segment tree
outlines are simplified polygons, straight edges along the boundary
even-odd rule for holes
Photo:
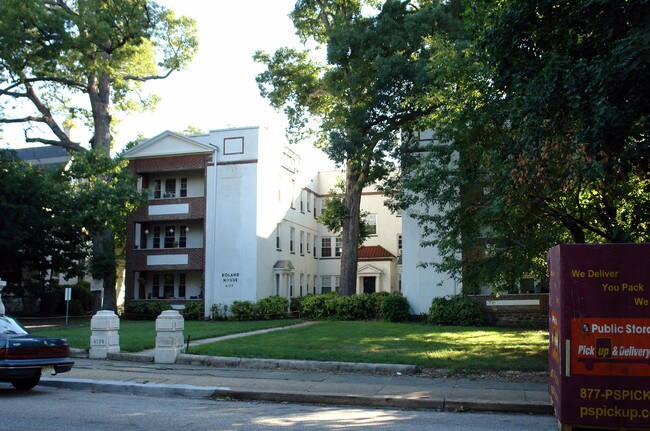
[[[93,153],[109,155],[112,143],[111,129],[115,126],[114,110],[123,111],[154,108],[156,97],[144,98],[139,93],[142,83],[149,80],[163,79],[186,66],[196,52],[197,42],[194,20],[184,17],[176,18],[172,12],[151,1],[137,0],[7,0],[0,3],[0,99],[12,108],[1,110],[0,124],[25,123],[25,141],[60,146],[72,151],[87,151],[82,143],[73,141],[64,131],[72,120],[80,120],[93,132],[88,146]],[[103,248],[113,243],[112,227],[104,224],[100,230],[92,232],[94,253],[105,256],[110,252]],[[100,274],[104,277],[105,308],[115,309],[115,274]]]
[[[559,242],[596,242],[647,241],[650,216],[648,165],[650,146],[648,142],[648,84],[643,77],[648,71],[648,23],[642,17],[650,12],[648,3],[526,1],[510,0],[502,2],[472,2],[463,15],[468,37],[465,50],[450,49],[438,64],[448,71],[440,80],[448,83],[425,97],[440,99],[445,107],[428,118],[429,127],[435,129],[438,144],[426,147],[426,154],[406,158],[400,191],[403,207],[418,202],[426,209],[417,216],[430,236],[429,242],[440,247],[445,257],[438,268],[450,271],[471,291],[484,283],[500,288],[513,286],[522,275],[545,277],[545,252]],[[455,41],[447,38],[450,47]]]
[[[82,231],[83,223],[79,215],[77,203],[70,191],[70,186],[65,176],[58,170],[41,171],[20,160],[12,150],[1,150],[0,155],[0,211],[3,215],[0,219],[0,277],[10,282],[21,290],[31,285],[31,280],[35,281],[33,295],[38,298],[43,298],[51,284],[49,278],[55,273],[61,273],[66,278],[82,275],[84,271],[84,263],[87,256],[87,239]],[[29,280],[24,280],[23,270],[29,270]]]
[[[356,277],[361,219],[360,204],[363,187],[385,177],[395,167],[389,157],[399,142],[401,130],[412,128],[423,114],[435,108],[435,104],[416,103],[416,95],[428,92],[436,83],[428,73],[429,58],[436,53],[429,49],[429,37],[436,31],[456,31],[451,15],[455,2],[427,2],[417,9],[405,1],[391,0],[385,2],[377,15],[362,14],[363,7],[379,5],[377,1],[328,0],[324,1],[300,0],[291,14],[297,33],[305,43],[309,40],[327,50],[327,64],[322,64],[310,56],[309,52],[286,48],[279,49],[272,55],[257,51],[254,59],[266,65],[267,70],[256,77],[262,93],[276,109],[283,109],[289,120],[288,132],[291,141],[311,136],[333,161],[345,166],[345,187],[342,216],[341,292],[345,295],[356,294]]]

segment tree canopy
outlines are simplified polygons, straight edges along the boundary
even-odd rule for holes
[[[186,17],[179,17],[154,1],[140,0],[7,0],[0,3],[0,108],[0,124],[20,123],[24,125],[26,142],[60,146],[72,151],[84,151],[88,149],[84,143],[74,141],[65,130],[77,121],[92,133],[89,145],[91,151],[106,156],[110,154],[113,139],[112,130],[117,121],[116,112],[151,109],[155,106],[156,97],[141,94],[142,82],[167,78],[173,71],[183,69],[191,60],[197,49],[195,21]],[[99,230],[92,231],[94,262],[103,261],[115,254],[113,226],[105,222]],[[114,271],[103,270],[104,306],[110,310],[116,307]],[[112,184],[112,173],[105,173],[104,183]],[[115,267],[114,258],[112,264],[105,262],[104,268]]]
[[[452,16],[456,2],[429,2],[420,9],[405,1],[391,0],[385,2],[328,0],[324,1],[300,0],[291,15],[297,33],[304,41],[326,50],[326,62],[321,62],[309,52],[281,47],[272,55],[259,51],[254,57],[268,69],[257,77],[262,95],[268,98],[273,107],[284,110],[289,120],[288,134],[296,140],[311,135],[332,160],[345,167],[345,189],[341,214],[342,237],[341,290],[343,294],[355,294],[360,224],[360,201],[363,187],[385,177],[394,167],[390,157],[398,144],[401,129],[414,127],[420,117],[431,110],[435,104],[424,104],[416,96],[430,91],[437,83],[429,68],[435,51],[430,49],[429,38],[436,33],[453,33],[460,30]],[[372,13],[368,7],[380,5],[381,9]]]
[[[647,76],[650,44],[647,16],[650,6],[647,2],[539,1],[508,0],[467,2],[462,16],[466,31],[465,48],[442,51],[436,62],[446,74],[446,85],[425,96],[440,99],[442,107],[423,122],[435,131],[432,143],[412,142],[405,148],[403,172],[398,191],[402,207],[420,203],[420,211],[414,214],[424,227],[426,243],[440,247],[445,259],[436,266],[460,277],[467,291],[474,291],[481,285],[511,289],[521,277],[545,278],[545,254],[549,247],[562,242],[647,242],[650,213],[648,122],[649,109]],[[456,40],[447,39],[447,46],[464,46]]]

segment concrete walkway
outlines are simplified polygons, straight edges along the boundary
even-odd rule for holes
[[[516,382],[459,378],[432,378],[418,375],[416,367],[407,365],[346,363],[336,362],[232,358],[180,354],[175,364],[154,364],[152,351],[138,353],[125,353],[109,354],[108,360],[76,358],[72,371],[54,376],[44,376],[39,384],[70,389],[145,395],[202,398],[220,398],[277,402],[286,402],[460,411],[467,410],[480,411],[553,414],[546,383]],[[283,329],[275,328],[206,340],[199,340],[190,343],[190,348],[195,345]]]

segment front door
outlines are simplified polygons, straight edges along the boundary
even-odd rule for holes
[[[376,278],[377,277],[374,276],[370,277],[363,277],[363,289],[364,293],[375,293],[376,291]]]

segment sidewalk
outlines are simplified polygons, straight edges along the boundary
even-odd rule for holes
[[[43,376],[40,384],[68,389],[168,397],[215,398],[244,400],[419,409],[428,409],[444,411],[482,411],[545,414],[553,414],[545,383],[513,382],[456,378],[433,378],[403,374],[404,367],[385,364],[352,364],[330,363],[331,371],[324,371],[318,364],[305,361],[250,360],[231,358],[230,366],[207,366],[205,361],[218,364],[221,359],[180,355],[176,364],[155,364],[145,355],[130,355],[130,360],[76,358],[72,371],[54,376]]]
[[[72,371],[54,376],[43,376],[40,385],[79,390],[168,397],[217,398],[245,400],[420,409],[448,411],[480,411],[549,414],[553,414],[546,383],[514,382],[458,378],[437,378],[418,376],[416,367],[407,365],[232,358],[179,354],[175,364],[153,364],[153,351],[134,353],[111,353],[108,359],[88,359],[83,350],[75,353],[75,364]],[[213,339],[192,341],[189,347],[225,339],[284,329],[275,328]]]

